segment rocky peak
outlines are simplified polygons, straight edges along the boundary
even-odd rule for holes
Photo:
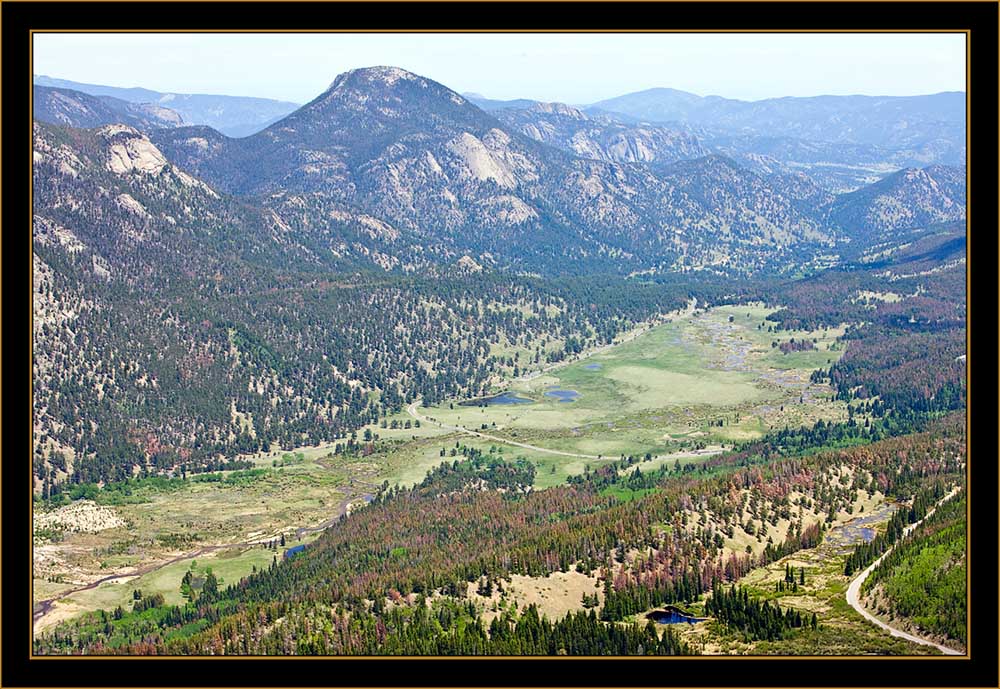
[[[144,135],[132,127],[119,124],[114,124],[99,128],[98,133],[107,144],[105,163],[107,169],[117,174],[136,172],[148,174],[159,174],[169,163],[157,147]]]
[[[315,102],[354,100],[360,99],[364,101],[381,96],[404,96],[412,90],[426,90],[433,95],[446,97],[457,105],[467,104],[467,100],[443,85],[397,67],[387,66],[376,66],[350,70],[337,76],[326,91]]]
[[[483,118],[484,113],[457,93],[438,83],[399,68],[381,66],[352,70],[338,75],[324,93],[283,120],[263,131],[264,136],[277,140],[295,139],[297,134],[303,134],[312,139],[310,146],[325,146],[340,133],[352,139],[358,138],[360,131],[362,139],[373,140],[398,130],[432,129],[435,123],[460,122],[462,127],[469,128],[472,122]]]
[[[145,138],[142,133],[133,127],[123,124],[109,124],[98,129],[98,134],[109,142],[116,140],[125,140],[133,138]]]
[[[557,115],[583,121],[589,119],[584,113],[577,109],[562,103],[553,102],[551,103],[537,103],[528,110],[539,113]]]

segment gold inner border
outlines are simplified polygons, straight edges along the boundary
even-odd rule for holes
[[[971,380],[968,354],[971,334],[970,271],[971,169],[971,117],[970,106],[971,70],[971,29],[856,29],[844,30],[822,29],[697,29],[683,30],[627,29],[605,30],[531,29],[506,30],[484,29],[406,30],[364,29],[329,30],[307,29],[255,30],[193,29],[176,30],[155,29],[77,30],[29,29],[31,86],[29,94],[29,119],[33,123],[34,34],[132,34],[141,33],[174,34],[360,34],[368,33],[389,34],[657,34],[913,34],[961,33],[965,35],[966,79],[966,304],[966,537],[967,642],[965,656],[855,656],[833,655],[771,656],[765,655],[743,656],[723,655],[701,656],[442,656],[273,656],[251,655],[216,656],[207,655],[113,656],[37,655],[33,653],[34,621],[31,617],[28,660],[188,659],[243,660],[503,660],[637,660],[669,661],[680,660],[829,660],[833,659],[962,661],[972,658],[971,611],[971,497],[967,488],[971,485],[970,447],[971,443],[970,422]],[[30,556],[29,563],[29,600],[32,613],[34,605],[33,514],[34,476],[30,473],[29,530]],[[30,347],[31,407],[34,403],[33,330],[33,288],[29,323]],[[29,215],[33,216],[33,129],[29,137],[29,166],[32,176],[32,183],[29,188]],[[936,0],[888,0],[892,2],[932,2]],[[225,2],[264,2],[268,0],[221,0]],[[558,2],[596,2],[600,0],[554,0]],[[33,281],[33,241],[29,277]],[[870,0],[837,0],[841,2],[865,3]],[[663,0],[637,0],[661,5]],[[31,424],[30,441],[33,447],[34,428]],[[989,0],[972,0],[985,4],[996,4]],[[195,3],[200,0],[170,0]],[[507,0],[527,3],[533,0]],[[699,0],[710,3],[725,0]],[[322,2],[326,0],[304,0],[308,2]],[[458,2],[462,0],[440,0],[444,2]],[[775,0],[779,2],[793,2],[797,0]],[[113,2],[128,2],[128,0],[109,0]],[[421,0],[402,0],[417,3]]]

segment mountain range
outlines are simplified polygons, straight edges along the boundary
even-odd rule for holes
[[[943,145],[951,159],[940,162],[960,163],[964,158],[966,93],[951,92],[909,97],[844,96],[789,97],[752,101],[744,101],[713,96],[705,97],[673,89],[657,88],[616,97],[593,104],[592,108],[650,122],[680,122],[723,131],[765,135],[781,132],[782,136],[808,140],[866,144],[897,150],[919,150]]]
[[[83,92],[69,89],[40,86],[33,87],[33,115],[36,120],[80,128],[92,128],[115,123],[126,124],[142,130],[181,126],[187,124],[182,116],[174,110],[150,103],[134,103],[110,96],[93,96]]]
[[[39,490],[48,482],[120,480],[143,467],[167,470],[184,461],[334,440],[412,401],[478,397],[526,364],[490,354],[496,342],[554,334],[566,343],[558,356],[605,343],[650,314],[739,292],[749,285],[774,285],[863,258],[875,260],[965,217],[965,176],[962,168],[943,165],[900,169],[849,193],[833,194],[808,171],[756,153],[737,158],[719,154],[682,126],[627,123],[556,103],[486,111],[446,86],[396,67],[377,67],[345,71],[317,98],[255,134],[235,139],[207,126],[176,126],[178,115],[108,97],[36,85],[33,139],[33,301],[35,465]]]
[[[362,254],[382,268],[416,269],[466,256],[480,265],[546,273],[578,270],[582,266],[625,273],[647,269],[696,268],[743,274],[764,270],[790,270],[832,252],[839,243],[964,217],[964,176],[959,168],[906,169],[848,194],[833,195],[807,171],[762,153],[722,156],[684,127],[626,123],[552,102],[486,111],[444,85],[394,67],[375,67],[342,73],[314,100],[255,134],[235,139],[207,126],[177,126],[177,116],[113,99],[36,86],[38,118],[89,128],[110,120],[131,124],[140,146],[218,193],[254,207],[318,265]]]
[[[282,118],[296,109],[299,104],[263,98],[222,95],[167,93],[141,88],[124,88],[84,83],[36,75],[33,83],[38,86],[67,89],[98,97],[111,97],[129,103],[165,107],[178,113],[186,123],[208,125],[229,136],[237,137],[251,134]]]
[[[826,528],[845,530],[853,517],[909,503],[889,524],[897,535],[964,477],[966,437],[966,172],[919,151],[950,151],[960,132],[932,124],[949,113],[921,101],[845,109],[845,124],[812,102],[794,127],[795,105],[746,107],[669,92],[686,118],[653,122],[626,100],[591,109],[536,101],[487,103],[400,68],[381,66],[345,71],[309,103],[280,114],[252,104],[131,90],[130,97],[35,83],[32,138],[32,350],[33,612],[36,654],[470,655],[679,654],[715,648],[737,652],[904,653],[907,647],[823,612],[830,587],[815,572],[854,574],[880,554],[859,537],[856,550],[820,548]],[[824,551],[784,579],[820,603],[809,627],[785,586],[771,600],[735,587],[748,572],[776,571],[801,549]],[[714,620],[695,644],[655,624],[646,611],[675,603]],[[518,605],[514,576],[552,593],[554,614]],[[77,515],[114,515],[106,534],[79,533]],[[532,396],[527,406],[490,409],[501,390]],[[108,599],[102,581],[132,576],[129,586]],[[557,391],[583,398],[570,404],[542,401]],[[101,594],[67,607],[89,589]]]

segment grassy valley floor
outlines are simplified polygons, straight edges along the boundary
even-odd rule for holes
[[[79,534],[70,529],[36,531],[34,596],[38,629],[83,611],[117,605],[128,600],[134,587],[164,594],[168,602],[177,601],[181,577],[193,560],[212,563],[230,583],[269,562],[274,553],[258,544],[286,535],[289,543],[300,543],[384,483],[412,486],[463,445],[508,458],[524,457],[536,465],[535,488],[546,488],[625,455],[644,459],[642,469],[697,462],[740,441],[759,437],[772,428],[846,419],[846,404],[831,401],[827,385],[809,383],[810,371],[838,359],[841,330],[769,333],[765,318],[771,311],[758,304],[676,312],[657,325],[638,329],[613,346],[582,353],[577,359],[514,379],[505,387],[531,404],[477,406],[458,400],[433,407],[399,412],[358,432],[358,438],[372,437],[361,452],[333,454],[335,444],[250,456],[258,472],[244,472],[232,480],[188,484],[166,490],[148,486],[103,506],[118,516],[116,525]],[[815,341],[814,350],[783,353],[776,345],[791,339]],[[549,394],[555,389],[577,392],[572,401],[560,401]],[[66,595],[107,578],[104,583]],[[472,430],[492,437],[470,435]]]

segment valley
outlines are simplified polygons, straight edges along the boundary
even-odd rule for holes
[[[349,68],[306,102],[124,89],[39,76],[33,100],[32,539],[34,655],[746,655],[811,656],[956,654],[968,647],[966,508],[968,323],[964,95],[795,97],[745,101],[657,88],[576,106],[530,100],[498,101],[467,94],[397,66]]]
[[[570,361],[510,379],[509,389],[537,400],[531,404],[477,406],[477,401],[454,400],[431,408],[412,403],[406,411],[359,430],[358,435],[374,438],[370,451],[353,454],[333,454],[333,444],[236,457],[253,462],[253,470],[218,472],[219,481],[207,482],[197,474],[181,485],[137,487],[120,496],[98,496],[99,503],[111,506],[124,524],[88,534],[60,533],[58,542],[36,546],[36,601],[60,600],[36,623],[39,631],[67,616],[124,602],[134,588],[163,593],[168,603],[180,602],[179,577],[192,559],[210,563],[225,559],[225,571],[233,581],[270,562],[270,551],[260,545],[287,533],[289,547],[331,522],[382,484],[411,486],[422,481],[429,470],[450,459],[446,450],[462,444],[491,455],[526,458],[536,466],[536,488],[546,488],[626,456],[643,459],[643,470],[701,461],[740,441],[759,437],[776,424],[802,425],[844,418],[845,404],[826,401],[830,389],[808,383],[812,362],[775,352],[770,342],[817,337],[816,354],[831,360],[840,356],[835,341],[843,328],[814,333],[784,332],[778,338],[757,327],[772,310],[753,305],[699,309],[690,303],[688,308],[661,316],[657,325],[644,325],[609,345],[582,352]],[[574,389],[580,396],[569,402],[546,399],[545,392],[556,385]],[[66,594],[93,579],[115,578],[88,590]],[[183,549],[166,547],[171,543],[185,544]]]

